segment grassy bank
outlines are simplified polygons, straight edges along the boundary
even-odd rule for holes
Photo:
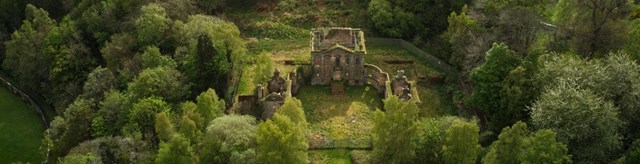
[[[14,95],[4,87],[0,87],[0,113],[0,161],[5,162],[22,162],[39,163],[42,159],[39,149],[41,145],[43,136],[44,126],[37,113],[24,103],[21,99]]]

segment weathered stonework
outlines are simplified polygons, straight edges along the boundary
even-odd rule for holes
[[[364,65],[364,56],[366,53],[366,48],[364,44],[364,34],[360,29],[346,28],[320,28],[312,30],[311,51],[311,63],[313,70],[311,81],[311,85],[330,85],[334,81],[343,81],[346,85],[353,86],[359,86],[363,85],[365,80]]]

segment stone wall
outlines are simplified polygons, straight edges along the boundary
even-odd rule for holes
[[[389,74],[385,72],[384,72],[378,67],[374,65],[369,64],[365,64],[364,67],[366,79],[366,83],[369,84],[377,90],[380,95],[386,95],[389,85]],[[386,96],[382,97],[386,99]]]
[[[311,54],[312,58],[313,76],[311,80],[311,85],[329,85],[334,79],[338,78],[345,81],[347,85],[355,86],[354,85],[360,86],[364,84],[364,54],[360,53],[356,53],[340,48],[336,48],[331,50],[319,52],[312,52]]]

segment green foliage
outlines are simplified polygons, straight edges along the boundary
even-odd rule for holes
[[[278,109],[276,113],[278,113],[289,118],[293,122],[300,125],[305,131],[306,133],[306,128],[308,124],[305,115],[302,105],[301,101],[296,98],[292,97],[289,97],[285,98],[284,104]]]
[[[375,28],[379,31],[386,35],[393,37],[425,39],[431,35],[438,35],[446,29],[447,25],[446,15],[461,9],[463,5],[471,2],[467,0],[454,0],[450,1],[428,0],[409,1],[407,0],[371,0],[368,7],[368,13]]]
[[[212,120],[206,131],[203,143],[203,149],[201,155],[201,161],[205,163],[256,163],[256,156],[254,148],[256,144],[256,136],[257,124],[255,118],[250,116],[226,115]]]
[[[626,35],[625,45],[624,47],[624,51],[633,57],[636,61],[640,61],[640,19],[635,19],[629,22],[629,30]],[[640,9],[640,6],[636,8]]]
[[[108,136],[115,136],[120,134],[121,130],[129,120],[129,114],[133,103],[130,97],[120,92],[114,91],[109,91],[104,94],[104,101],[100,102],[99,109],[96,114],[91,123],[92,137]]]
[[[244,47],[244,43],[240,36],[240,32],[236,26],[232,23],[213,17],[201,15],[194,15],[189,17],[189,21],[185,24],[176,23],[178,39],[182,47],[186,48],[187,55],[185,60],[180,61],[181,71],[185,72],[190,81],[195,84],[193,89],[193,93],[199,93],[211,88],[215,89],[218,95],[224,96],[227,92],[227,83],[231,74],[231,68],[241,62],[246,51]]]
[[[480,107],[486,114],[490,124],[489,127],[494,130],[498,130],[513,123],[514,122],[522,118],[515,117],[522,114],[525,107],[516,107],[510,111],[506,111],[506,107],[501,101],[508,101],[513,97],[506,97],[508,93],[510,95],[515,95],[511,89],[518,89],[505,85],[505,80],[512,70],[520,65],[521,59],[516,56],[514,51],[510,50],[505,44],[498,44],[494,43],[492,48],[487,53],[486,58],[486,62],[473,70],[471,74],[471,79],[476,85],[471,100],[474,105]],[[508,79],[512,81],[520,81],[522,77],[511,76],[510,78],[520,78],[518,79]],[[506,93],[503,93],[503,86],[505,89]]]
[[[454,120],[450,128],[447,130],[446,135],[445,142],[442,148],[443,154],[443,158],[446,163],[463,163],[465,164],[476,163],[476,159],[479,153],[480,153],[481,147],[478,143],[478,134],[479,130],[478,126],[473,123],[469,122],[465,122],[460,120]]]
[[[171,120],[167,114],[167,112],[161,112],[155,115],[155,128],[157,135],[160,140],[165,142],[169,141],[175,132],[175,130],[173,124]]]
[[[197,110],[204,120],[204,125],[207,125],[208,125],[210,121],[214,119],[223,115],[224,115],[224,110],[226,109],[225,104],[225,102],[217,96],[216,92],[212,89],[208,89],[207,91],[202,93],[196,98],[197,104]],[[204,130],[204,126],[202,127]]]
[[[282,39],[290,39],[307,38],[311,37],[310,35],[310,31],[305,29],[295,27],[285,24],[276,22],[264,21],[259,21],[261,22],[256,22],[252,24],[248,27],[250,32],[246,35],[253,36],[259,38]]]
[[[52,93],[54,93],[49,101],[54,101],[54,107],[59,111],[65,107],[81,94],[82,86],[86,78],[87,73],[91,71],[96,63],[96,59],[90,54],[90,49],[84,45],[82,37],[76,26],[76,22],[66,19],[60,23],[58,27],[54,27],[49,33],[45,41],[46,48],[44,53],[54,57],[54,61],[50,71],[49,80],[51,81]]]
[[[200,129],[205,129],[206,127],[205,121],[201,114],[198,111],[198,107],[195,103],[188,101],[189,102],[185,102],[180,105],[180,110],[182,113],[182,115],[187,117],[195,123],[199,130]]]
[[[81,142],[89,138],[90,136],[91,121],[94,116],[93,106],[91,101],[83,99],[76,99],[65,111],[62,116],[63,117],[58,116],[52,121],[49,129],[45,133],[45,137],[43,142],[48,149],[50,149],[50,153],[49,158],[52,159],[63,156],[72,148]]]
[[[451,48],[453,51],[449,59],[449,63],[450,63],[457,67],[465,72],[469,71],[473,68],[475,64],[469,64],[470,61],[473,61],[473,47],[477,47],[477,43],[476,40],[479,39],[479,35],[483,30],[476,22],[474,19],[467,15],[468,9],[465,5],[459,13],[453,12],[447,17],[448,25],[446,31],[442,35],[443,38],[451,44]]]
[[[267,161],[271,163],[308,163],[306,149],[307,151],[308,145],[306,135],[299,124],[294,123],[286,116],[276,113],[271,119],[260,123],[258,126],[258,130],[256,136],[257,143],[258,145],[256,151],[257,161]]]
[[[164,143],[160,143],[160,148],[158,149],[158,153],[155,160],[155,163],[162,164],[174,164],[178,163],[183,164],[193,164],[198,163],[198,157],[193,149],[190,145],[190,143],[188,139],[179,134],[174,134],[168,142]]]
[[[159,48],[155,46],[151,46],[147,47],[142,55],[142,68],[145,69],[160,67],[163,67],[176,68],[177,66],[176,62],[168,56],[162,55]]]
[[[185,83],[181,73],[173,68],[167,67],[155,67],[157,68],[146,69],[139,74],[133,81],[129,83],[128,89],[128,93],[132,94],[135,98],[140,99],[153,96],[158,96],[169,102],[178,102],[184,98],[188,93],[189,85]]]
[[[548,0],[490,0],[485,2],[483,10],[486,17],[485,24],[493,25],[497,39],[508,44],[513,49],[520,54],[524,55],[528,53],[531,45],[535,40],[540,29],[540,23],[545,16],[547,7],[551,2]]]
[[[636,163],[640,162],[640,140],[637,140],[633,142],[633,143],[627,151],[624,157],[624,162],[627,163]]]
[[[375,125],[373,131],[372,139],[374,148],[372,155],[372,159],[377,163],[405,163],[413,161],[415,154],[416,145],[411,140],[411,136],[414,136],[416,132],[415,122],[417,121],[418,109],[414,102],[400,101],[396,96],[392,96],[384,100],[384,108],[386,112],[383,112],[378,109],[374,114]]]
[[[135,37],[128,33],[123,33],[121,34],[115,34],[110,37],[110,41],[104,44],[100,51],[106,67],[114,72],[118,77],[119,86],[125,86],[127,82],[134,78],[134,76],[140,72],[143,68],[138,64],[140,57],[136,55],[135,51],[136,47]]]
[[[525,149],[521,157],[521,162],[524,163],[571,163],[571,155],[568,155],[568,151],[566,145],[557,141],[556,133],[550,130],[543,129],[537,131],[525,140],[525,145],[523,146]]]
[[[543,92],[537,102],[531,107],[532,113],[532,122],[537,128],[544,129],[549,129],[557,132],[559,141],[567,145],[575,161],[605,162],[610,158],[610,154],[619,150],[621,137],[618,133],[621,123],[617,116],[619,112],[617,108],[609,101],[607,101],[591,90],[578,88],[571,85],[567,82],[561,82]]]
[[[424,118],[416,122],[416,126],[417,130],[416,135],[411,138],[413,138],[413,142],[417,145],[416,150],[416,159],[413,161],[419,161],[425,163],[443,163],[443,144],[444,146],[447,131],[455,120],[459,120],[461,119],[456,117],[450,116],[445,117],[431,118]]]
[[[566,146],[556,140],[556,133],[550,130],[540,130],[530,135],[529,129],[528,129],[526,124],[522,122],[518,122],[511,127],[505,127],[499,137],[499,139],[492,144],[487,155],[482,159],[483,163],[571,163],[570,155],[568,155]]]
[[[81,154],[68,155],[63,158],[58,159],[57,163],[64,164],[70,164],[89,163],[95,163],[99,162],[95,155],[91,153],[88,153],[83,155]]]
[[[87,76],[87,80],[84,82],[83,93],[79,96],[86,99],[92,99],[96,102],[101,102],[104,98],[106,93],[110,90],[115,88],[117,84],[116,78],[112,72],[108,69],[100,66],[91,71]]]
[[[55,20],[49,18],[47,12],[32,5],[27,5],[25,13],[26,17],[19,29],[16,30],[11,36],[11,40],[4,43],[6,45],[5,58],[2,65],[3,69],[9,71],[21,85],[43,93],[48,93],[47,86],[42,86],[40,82],[45,82],[49,81],[49,71],[53,63],[54,56],[44,53],[45,41],[50,30],[54,28],[55,24]]]
[[[568,31],[564,32],[570,35],[568,40],[571,44],[571,50],[579,52],[582,55],[589,58],[596,57],[602,57],[611,51],[619,50],[624,44],[624,37],[626,33],[626,25],[624,20],[631,9],[627,0],[595,0],[591,1],[571,0],[559,0],[554,10],[553,21]],[[557,42],[563,42],[567,40],[557,40]]]
[[[136,39],[139,46],[156,45],[156,46],[160,45],[163,41],[170,33],[170,28],[171,20],[168,18],[164,8],[157,4],[151,3],[141,7],[141,15],[135,22],[135,24],[137,35]]]
[[[145,98],[134,104],[132,109],[129,115],[129,124],[126,125],[131,129],[135,130],[132,134],[136,133],[140,133],[145,140],[152,141],[156,140],[155,118],[158,113],[163,112],[169,112],[170,108],[167,103],[160,99],[155,97],[151,97],[149,98]],[[123,129],[123,133],[129,129]],[[126,133],[131,133],[130,131]]]
[[[271,58],[268,53],[263,52],[258,55],[255,59],[255,66],[253,72],[255,74],[254,78],[254,82],[259,84],[267,82],[270,78],[275,69],[274,64]]]
[[[181,119],[178,130],[179,134],[180,133],[186,138],[190,141],[191,145],[196,145],[200,143],[201,141],[202,132],[197,128],[196,123],[187,116],[183,116]]]
[[[117,136],[113,137],[109,136],[110,137],[101,137],[83,142],[69,151],[65,158],[77,156],[83,156],[87,154],[92,154],[97,161],[93,161],[90,163],[150,163],[153,159],[154,151],[149,143],[139,140]]]

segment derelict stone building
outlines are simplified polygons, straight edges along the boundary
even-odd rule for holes
[[[313,69],[313,73],[310,81],[311,85],[329,85],[334,81],[343,82],[347,85],[353,86],[355,85],[360,86],[365,83],[364,56],[366,52],[364,33],[360,29],[354,28],[337,28],[318,28],[312,30],[311,49],[311,65]]]

